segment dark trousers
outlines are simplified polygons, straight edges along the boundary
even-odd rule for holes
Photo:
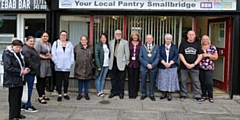
[[[200,75],[199,75],[201,86],[202,91],[202,95],[203,97],[207,97],[207,94],[206,94],[208,91],[208,96],[209,98],[213,98],[213,70],[206,70],[200,69]]]
[[[20,116],[21,108],[21,100],[23,88],[21,85],[21,87],[17,87],[9,88],[9,95],[8,99],[9,105],[9,119],[16,118],[18,118],[19,114]]]
[[[62,94],[62,82],[64,82],[64,86],[63,84],[64,88],[64,93],[66,93],[67,95],[69,83],[69,76],[70,72],[60,71],[56,71],[56,80],[57,90],[59,95]]]
[[[48,80],[46,79],[50,79],[50,77],[46,77],[42,78],[38,76],[37,77],[37,81],[36,88],[40,98],[41,97],[44,95],[45,95],[46,82]]]
[[[124,84],[126,75],[126,71],[124,70],[125,71],[121,71],[117,68],[117,64],[113,64],[113,67],[111,71],[110,72],[111,80],[112,88],[111,90],[111,94],[120,95],[124,95]]]
[[[143,96],[146,96],[147,95],[146,84],[147,75],[149,74],[150,87],[149,88],[149,96],[154,96],[154,87],[155,89],[154,81],[156,78],[157,72],[153,72],[149,71],[147,72],[141,72],[142,77],[141,82],[141,91]]]
[[[78,82],[78,93],[81,94],[82,94],[83,86],[84,88],[84,94],[88,94],[89,92],[89,84],[90,86],[89,80],[83,80],[79,79]]]
[[[139,72],[140,74],[139,68],[134,68],[128,67],[128,85],[129,97],[137,97],[138,92],[139,88]]]

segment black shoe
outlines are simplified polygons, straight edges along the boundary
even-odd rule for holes
[[[20,119],[25,119],[26,117],[25,116],[20,114],[18,117]]]
[[[70,97],[67,95],[65,95],[64,98],[66,100],[70,100]]]
[[[140,99],[140,100],[144,100],[147,96],[146,95],[142,95]]]
[[[60,96],[58,96],[57,101],[60,102],[62,101],[62,97]]]
[[[117,94],[110,94],[108,98],[114,98],[112,97],[117,96]]]
[[[135,96],[131,99],[136,99],[138,97]]]
[[[19,120],[19,118],[10,118],[12,119],[8,119],[11,120]]]
[[[47,102],[42,98],[43,99],[38,98],[39,103],[43,104],[47,104]]]
[[[172,97],[168,97],[168,101],[171,101],[172,99]]]
[[[122,99],[124,98],[124,95],[119,95],[119,98]]]
[[[88,94],[85,94],[85,98],[86,100],[90,100],[90,98]]]
[[[82,96],[80,93],[77,97],[77,100],[81,100]]]
[[[50,100],[51,99],[45,96],[42,98],[47,101],[48,101]]]
[[[163,97],[163,95],[159,98],[161,99],[165,99],[167,97],[166,93]]]
[[[156,100],[154,96],[150,96],[150,98],[152,101],[156,101]]]

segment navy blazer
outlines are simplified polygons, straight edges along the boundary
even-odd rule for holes
[[[139,60],[141,64],[140,67],[140,71],[143,72],[148,72],[148,71],[152,72],[156,72],[158,71],[158,67],[157,66],[159,62],[159,46],[156,45],[153,49],[151,53],[152,55],[152,57],[148,57],[148,53],[145,47],[143,46],[140,47]],[[148,64],[151,64],[153,68],[150,71],[147,67]]]
[[[171,65],[170,68],[173,68],[178,66],[178,50],[177,46],[172,43],[171,44],[169,56],[169,63],[171,60],[174,61],[174,64]],[[163,60],[166,62],[167,59],[166,52],[165,44],[164,44],[160,46],[159,49],[160,57],[159,66],[161,69],[165,69],[166,67],[160,62]]]

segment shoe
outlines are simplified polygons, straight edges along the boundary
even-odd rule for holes
[[[10,118],[12,119],[8,119],[11,120],[19,120],[19,118]]]
[[[172,99],[172,97],[168,97],[168,101],[171,101]]]
[[[90,98],[88,94],[85,94],[85,98],[86,100],[90,100]]]
[[[26,109],[25,106],[21,106],[21,110],[25,110]]]
[[[214,102],[213,98],[209,98],[209,102],[211,103],[215,103]]]
[[[186,97],[187,96],[181,96],[180,99],[180,101],[185,101]]]
[[[201,100],[203,103],[206,99],[207,101],[207,97],[202,97]]]
[[[102,93],[100,91],[98,94],[97,92],[97,96],[100,97]]]
[[[77,100],[81,100],[82,96],[80,93],[77,97]]]
[[[154,96],[150,96],[150,98],[152,101],[156,101],[156,100]]]
[[[64,98],[66,100],[70,100],[70,97],[67,95],[65,95]]]
[[[121,99],[124,99],[124,95],[119,95],[120,100]]]
[[[47,102],[43,99],[45,98],[40,99],[39,97],[38,99],[39,103],[43,104],[47,104]]]
[[[101,98],[105,97],[105,93],[101,93],[100,97],[103,97]]]
[[[51,99],[45,96],[42,98],[47,101],[48,101],[50,100]]]
[[[142,95],[140,99],[140,100],[144,100],[147,96],[146,95]]]
[[[200,104],[202,104],[202,102],[200,98],[195,98],[195,101]]]
[[[25,116],[20,114],[18,117],[20,119],[25,119],[26,117]]]
[[[136,99],[137,97],[138,96],[133,96],[132,99]]]
[[[57,101],[60,102],[62,101],[62,96],[58,96]]]
[[[112,98],[118,95],[116,94],[111,94],[107,97],[110,98]]]
[[[25,112],[38,112],[38,110],[32,106],[27,108],[26,108]]]
[[[167,97],[166,93],[164,96],[163,94],[160,98],[161,100],[166,98]]]

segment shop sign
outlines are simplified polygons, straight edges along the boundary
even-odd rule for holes
[[[47,7],[46,0],[0,0],[0,10],[47,10]]]
[[[189,1],[190,0],[184,1],[186,0],[173,1],[161,0],[163,1],[157,0],[108,0],[59,0],[59,9],[99,9],[104,10],[108,9],[113,10],[113,9],[118,10],[236,10],[236,1],[226,2],[228,1],[223,2],[219,1],[215,1],[203,0],[200,2],[196,2],[195,0]]]

